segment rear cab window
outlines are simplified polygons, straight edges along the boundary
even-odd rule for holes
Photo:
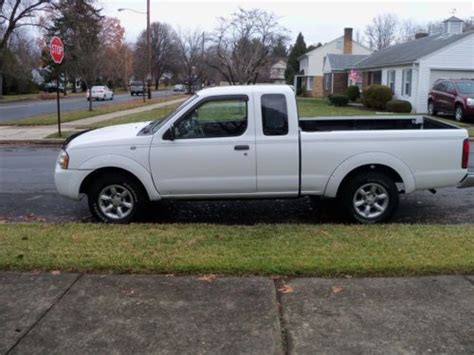
[[[265,94],[261,96],[261,106],[262,124],[263,134],[267,136],[282,136],[287,135],[289,131],[288,124],[288,112],[286,98],[284,94]]]

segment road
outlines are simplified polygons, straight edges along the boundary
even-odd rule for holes
[[[0,123],[12,120],[16,120],[41,114],[56,113],[56,100],[48,100],[40,101],[36,100],[32,101],[11,103],[4,103],[0,104]],[[89,104],[84,95],[83,97],[79,97],[63,98],[61,95],[61,110],[62,112],[87,109]],[[142,100],[142,98],[131,97],[129,93],[115,94],[113,101],[94,101],[93,106],[98,107],[96,106],[108,105],[120,102],[124,102],[134,100]],[[153,97],[161,97],[174,94],[171,90],[153,92]]]
[[[53,178],[53,171],[59,147],[24,146],[0,146],[0,220],[23,221],[91,221],[86,199],[79,202],[71,201],[56,194]],[[337,206],[332,201],[324,201],[318,209],[314,210],[307,198],[286,200],[194,202],[173,201],[156,204],[145,222],[204,223],[239,224],[272,223],[330,223],[345,222],[339,214]],[[407,195],[401,195],[399,212],[394,216],[393,223],[472,223],[474,219],[474,188],[468,189],[445,188],[438,190],[436,196],[424,190]],[[471,144],[470,169],[474,170],[474,144]]]

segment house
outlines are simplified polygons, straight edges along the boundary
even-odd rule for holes
[[[324,96],[336,94],[345,94],[346,90],[349,85],[355,85],[362,86],[362,77],[352,70],[355,64],[368,57],[368,55],[335,54],[327,54],[324,59],[323,72],[323,92]]]
[[[427,113],[427,103],[428,93],[437,79],[474,78],[474,31],[463,32],[463,21],[453,16],[444,21],[444,29],[442,33],[420,36],[412,41],[392,46],[378,51],[356,64],[354,68],[362,72],[362,80],[364,88],[372,84],[382,84],[390,87],[396,98],[407,100],[411,102],[414,113]]]
[[[286,62],[282,60],[280,60],[273,64],[270,68],[270,73],[269,78],[271,83],[278,84],[285,84],[286,82],[285,77],[285,73],[287,66]]]
[[[298,58],[300,71],[295,77],[295,87],[298,88],[302,87],[308,96],[322,97],[324,93],[323,86],[323,72],[324,58],[329,54],[342,54],[367,55],[371,53],[370,49],[357,42],[352,39],[353,32],[352,28],[344,28],[344,36],[337,38],[332,41],[310,51]]]

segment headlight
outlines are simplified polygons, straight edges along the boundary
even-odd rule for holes
[[[470,106],[474,106],[474,98],[467,98],[467,105]]]
[[[58,160],[58,165],[63,169],[68,169],[69,157],[66,151],[64,150],[62,150],[59,155]]]

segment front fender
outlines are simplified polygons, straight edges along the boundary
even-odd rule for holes
[[[336,197],[340,184],[347,175],[354,170],[362,166],[369,165],[383,165],[393,169],[399,174],[402,179],[405,186],[405,192],[408,193],[415,191],[415,180],[413,174],[407,165],[398,158],[389,154],[380,152],[371,152],[369,153],[362,153],[349,158],[343,162],[334,170],[329,179],[325,189],[324,196],[333,198]]]
[[[139,179],[147,191],[150,200],[159,200],[160,196],[153,183],[150,172],[144,167],[132,159],[121,155],[107,154],[94,157],[82,163],[79,168],[81,170],[92,170],[92,171],[103,168],[119,168],[129,172]]]

